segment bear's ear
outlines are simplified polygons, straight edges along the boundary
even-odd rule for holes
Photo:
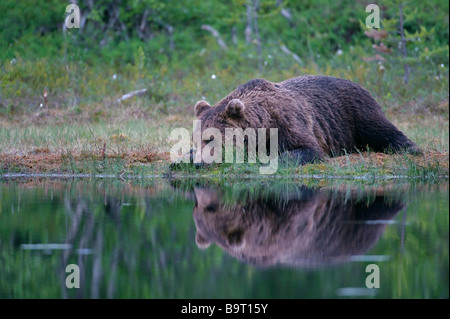
[[[231,117],[240,118],[242,118],[244,115],[245,106],[243,102],[241,100],[237,99],[232,99],[228,104],[226,107],[226,114]]]
[[[209,103],[203,100],[201,100],[196,103],[194,108],[195,114],[196,118],[197,117],[206,110],[210,108],[211,108],[210,104],[207,104]]]

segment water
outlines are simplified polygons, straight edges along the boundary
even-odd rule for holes
[[[125,181],[110,179],[56,179],[37,178],[33,179],[0,179],[0,298],[449,298],[449,204],[448,181],[438,184],[397,183],[380,186],[341,185],[313,187],[292,183],[285,184],[269,181],[222,184],[135,180]],[[79,288],[68,287],[77,283]]]

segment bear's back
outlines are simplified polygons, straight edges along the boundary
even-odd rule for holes
[[[287,89],[292,92],[306,96],[315,96],[332,95],[335,97],[343,96],[347,97],[351,96],[360,95],[371,99],[371,97],[367,90],[360,86],[360,85],[349,80],[329,76],[315,75],[306,75],[289,79],[282,82],[278,83],[281,87]]]

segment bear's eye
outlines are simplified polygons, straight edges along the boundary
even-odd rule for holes
[[[207,208],[205,208],[207,212],[215,212],[217,210],[216,205],[212,204],[209,205],[205,207]]]

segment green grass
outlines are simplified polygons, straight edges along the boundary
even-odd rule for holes
[[[158,120],[151,118],[133,119],[124,115],[122,109],[110,111],[103,119],[89,123],[75,117],[70,124],[53,123],[49,124],[33,123],[25,127],[11,124],[0,127],[0,158],[3,163],[0,167],[2,173],[68,173],[128,175],[138,176],[151,175],[160,175],[168,173],[170,164],[169,153],[174,141],[169,140],[170,131],[177,127],[185,127],[191,131],[193,116],[179,116],[175,115],[159,116]],[[276,174],[276,178],[285,178],[306,176],[329,178],[341,177],[370,179],[391,176],[405,176],[425,178],[437,178],[441,176],[448,176],[449,130],[446,116],[418,116],[400,114],[390,116],[394,123],[425,151],[424,155],[417,156],[397,154],[390,155],[367,152],[349,154],[335,158],[329,158],[324,162],[302,166],[279,164]],[[260,166],[256,164],[222,164],[196,170],[192,165],[185,165],[171,172],[175,176],[199,176],[215,178],[245,178],[258,175]]]
[[[0,173],[64,173],[87,174],[109,174],[127,176],[163,175],[169,172],[170,159],[169,157],[170,147],[176,142],[169,140],[170,131],[178,126],[192,130],[193,115],[159,115],[157,119],[150,116],[134,119],[127,114],[124,108],[106,111],[103,118],[97,121],[86,121],[83,115],[66,118],[67,123],[58,123],[56,117],[44,115],[37,121],[25,126],[8,123],[0,128],[0,160],[4,163],[0,167]],[[424,150],[424,155],[417,156],[397,154],[385,154],[366,152],[355,153],[327,159],[323,162],[303,166],[279,164],[275,177],[282,179],[307,176],[312,177],[333,178],[337,177],[374,179],[392,176],[405,176],[432,179],[448,175],[449,132],[448,119],[445,115],[423,116],[399,114],[389,114],[390,119],[408,136]],[[248,178],[259,175],[259,164],[223,164],[199,169],[187,164],[171,172],[173,176],[200,176],[219,179]],[[130,106],[131,109],[139,109],[138,106]]]

